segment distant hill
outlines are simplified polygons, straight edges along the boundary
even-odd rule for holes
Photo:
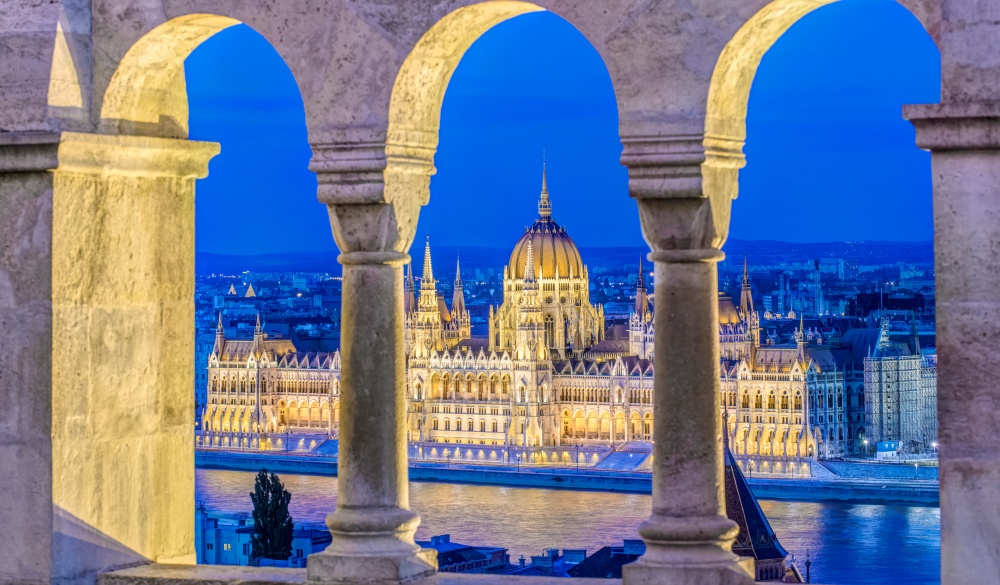
[[[844,258],[864,264],[929,263],[933,262],[933,242],[890,242],[886,241],[807,243],[795,243],[767,240],[746,240],[730,239],[723,248],[731,260],[747,256],[752,264],[756,262],[801,261],[829,258]],[[214,274],[237,274],[244,271],[265,272],[327,272],[333,275],[341,275],[341,267],[337,260],[338,252],[291,252],[287,253],[254,255],[228,255],[201,253],[196,254],[196,273],[203,276]],[[460,255],[463,270],[492,269],[500,273],[509,259],[510,249],[502,248],[441,246],[431,248],[435,277],[440,280],[453,278],[456,256]],[[581,255],[588,266],[634,266],[642,256],[644,263],[648,247],[580,247]],[[422,270],[422,247],[418,241],[411,250],[415,275],[419,276]]]

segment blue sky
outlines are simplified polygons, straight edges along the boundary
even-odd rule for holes
[[[936,102],[941,68],[936,48],[914,17],[892,0],[846,0],[814,11],[789,30],[764,57],[750,95],[746,168],[740,173],[741,196],[734,204],[731,237],[809,242],[855,240],[927,240],[932,237],[930,158],[913,145],[913,127],[900,117],[900,104]],[[582,246],[642,245],[635,203],[628,197],[625,169],[621,167],[615,102],[611,81],[597,52],[571,25],[552,13],[522,15],[491,29],[469,49],[451,80],[442,111],[441,136],[429,204],[421,214],[417,235],[430,234],[436,244],[462,246],[511,246],[535,216],[543,148],[547,157],[555,217]],[[302,102],[292,75],[272,47],[254,31],[242,25],[218,33],[191,54],[186,63],[192,138],[222,142],[223,149],[197,187],[196,243],[199,251],[242,254],[335,249],[324,207],[315,201],[315,178],[308,170],[309,151]]]

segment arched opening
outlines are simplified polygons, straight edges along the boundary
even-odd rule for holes
[[[207,364],[194,371],[191,341],[195,338],[195,314],[191,296],[195,286],[195,180],[207,176],[209,160],[219,152],[219,144],[187,140],[191,135],[185,59],[208,38],[239,23],[227,16],[203,14],[178,17],[157,26],[130,45],[123,43],[94,61],[93,81],[93,134],[63,135],[58,167],[79,176],[59,189],[66,195],[52,198],[52,272],[71,285],[52,288],[52,339],[101,339],[88,328],[104,330],[103,350],[90,342],[54,347],[67,363],[87,363],[110,373],[94,389],[62,388],[58,378],[53,376],[51,409],[60,421],[68,411],[93,423],[87,428],[102,429],[98,435],[76,434],[70,439],[57,427],[52,428],[53,506],[116,545],[115,552],[99,552],[99,547],[79,555],[59,553],[66,561],[60,570],[75,575],[103,567],[155,559],[191,562],[195,559],[193,523],[175,523],[177,518],[189,518],[194,508],[194,475],[176,470],[193,468],[196,410],[192,386],[177,382],[190,375],[195,382],[205,379]],[[197,429],[239,433],[256,432],[270,418],[258,415],[257,379],[244,368],[240,376],[219,379],[212,402],[220,407],[209,413],[211,422]],[[141,446],[126,453],[107,448],[122,440],[113,428],[143,438]],[[96,413],[78,399],[97,390],[107,400]],[[77,319],[80,309],[102,315],[100,320]],[[91,469],[104,469],[103,480],[93,485]],[[90,452],[86,464],[69,453]],[[231,441],[232,445],[250,446],[249,437]],[[79,33],[81,39],[99,36],[97,30]],[[114,38],[133,41],[137,33],[130,32]],[[77,472],[71,480],[59,476],[72,468]],[[160,466],[147,465],[152,460],[170,462]],[[72,566],[86,556],[86,567]],[[156,405],[136,412],[135,405]],[[156,23],[155,14],[142,25]],[[95,45],[95,53],[109,47]]]

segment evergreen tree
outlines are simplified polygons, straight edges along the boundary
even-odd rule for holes
[[[293,533],[293,520],[288,511],[291,494],[286,490],[276,474],[269,474],[265,468],[257,474],[254,492],[249,494],[253,503],[253,511],[254,529],[251,538],[252,547],[251,560],[263,559],[286,560],[291,556]]]

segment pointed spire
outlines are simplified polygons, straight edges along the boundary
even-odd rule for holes
[[[754,306],[751,287],[750,283],[747,259],[745,255],[744,260],[744,267],[740,301],[740,311],[744,319],[749,319],[754,310]]]
[[[458,258],[456,260],[456,273],[454,285],[452,305],[452,311],[460,317],[466,310],[463,288],[460,272],[460,262]]]
[[[643,272],[644,272],[641,254],[640,253],[639,270],[639,274],[637,282],[635,303],[634,308],[635,313],[638,317],[643,318],[647,315],[649,309],[646,285]]]
[[[429,243],[429,235],[427,235],[426,239],[424,255],[422,279],[421,284],[421,289],[423,289],[427,286],[433,287],[434,283],[435,283],[433,275],[431,255],[431,251]]]
[[[538,206],[539,217],[546,218],[551,217],[552,205],[549,196],[547,184],[547,174],[544,150],[543,151],[542,187]]]
[[[258,310],[256,317],[255,333],[257,333],[261,331],[261,320],[259,311]]]
[[[224,333],[224,330],[222,320],[222,314],[220,310],[218,314],[217,329],[217,333]]]
[[[536,279],[534,259],[533,256],[533,250],[532,239],[529,238],[528,242],[526,263],[525,264],[524,279],[525,283],[534,283]]]

